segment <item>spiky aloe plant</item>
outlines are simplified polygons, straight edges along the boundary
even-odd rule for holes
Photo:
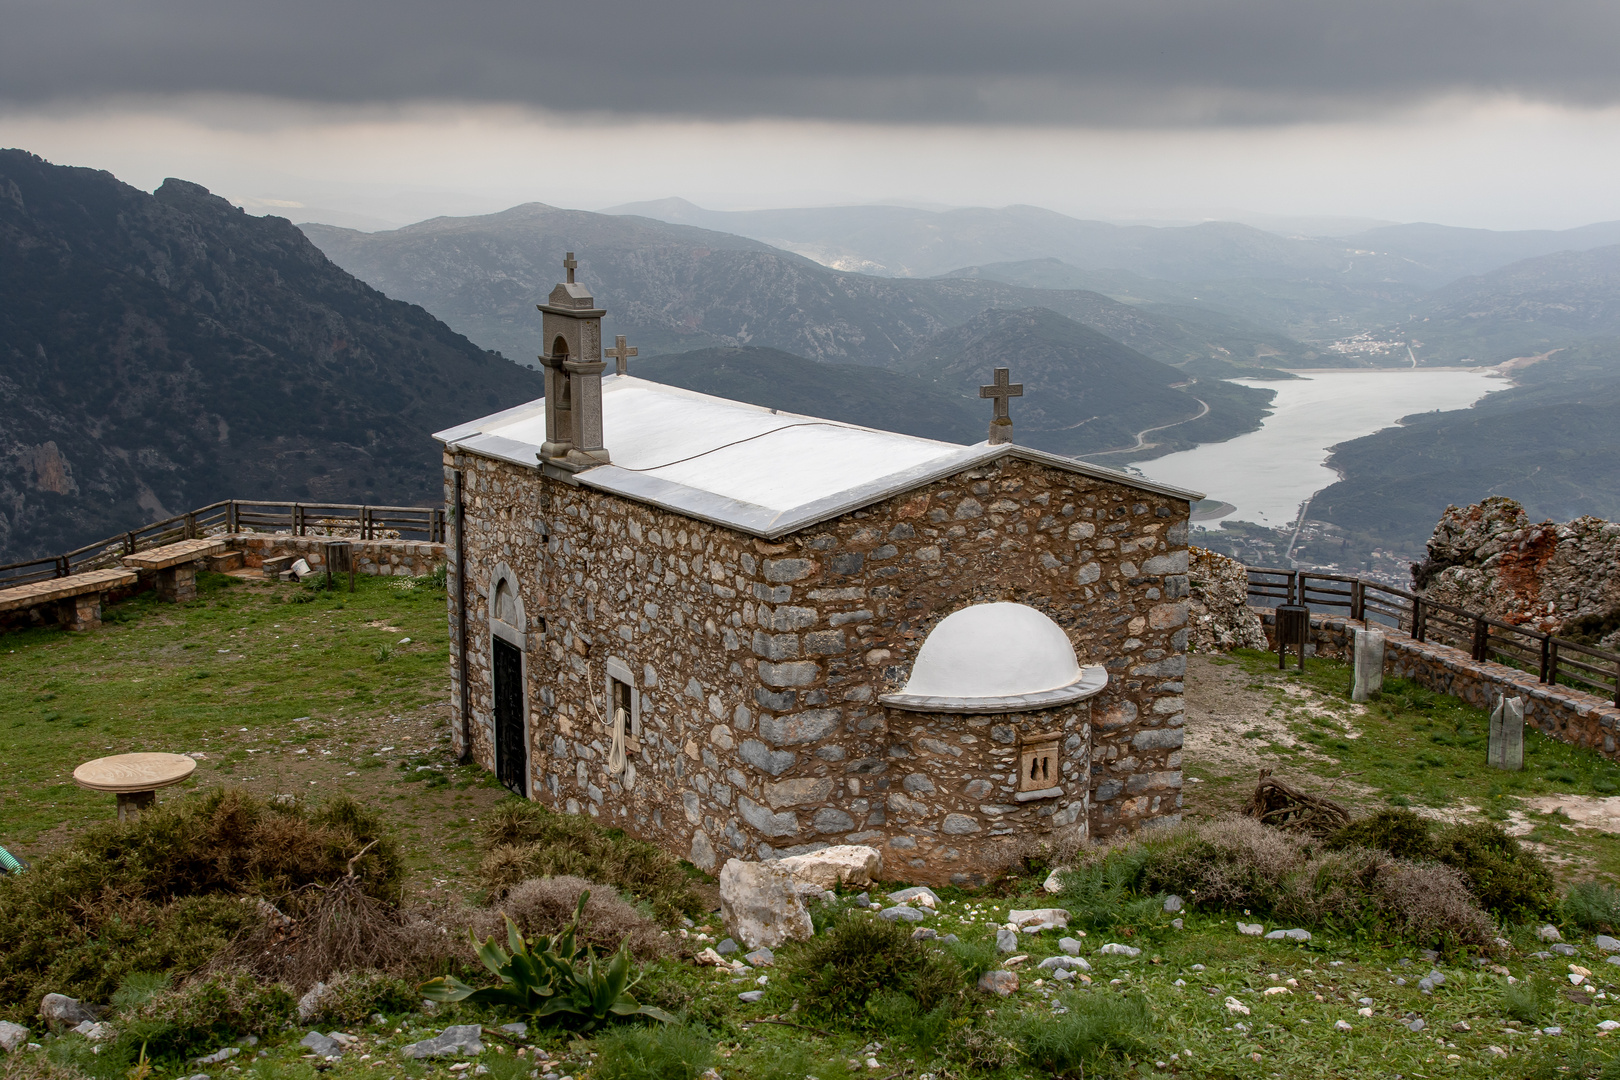
[[[641,977],[632,973],[632,959],[625,944],[604,964],[589,946],[576,944],[576,936],[590,893],[582,892],[572,921],[556,935],[525,938],[510,916],[505,916],[510,952],[497,945],[493,937],[480,944],[469,928],[468,935],[482,963],[502,981],[499,985],[476,989],[451,976],[438,977],[420,986],[424,998],[441,1002],[469,1001],[510,1008],[538,1021],[548,1020],[590,1031],[613,1017],[647,1016],[667,1023],[676,1019],[664,1010],[638,1003],[630,993]]]

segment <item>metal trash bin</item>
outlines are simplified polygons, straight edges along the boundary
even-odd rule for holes
[[[1309,636],[1309,609],[1306,605],[1284,604],[1276,608],[1275,625],[1280,670],[1286,666],[1286,653],[1289,646],[1296,646],[1298,651],[1298,662],[1300,670],[1305,670],[1305,649]]]

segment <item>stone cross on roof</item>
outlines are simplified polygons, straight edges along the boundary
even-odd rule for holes
[[[614,348],[604,350],[604,355],[616,360],[616,374],[625,376],[628,372],[627,360],[638,355],[638,348],[627,346],[627,339],[625,335],[616,335],[616,343]]]
[[[575,271],[578,265],[573,251],[567,251],[563,263],[566,273],[566,282],[570,284],[575,284]]]
[[[1010,368],[995,368],[993,384],[980,387],[980,397],[993,399],[993,417],[989,426],[989,444],[1008,443],[1012,442],[1012,425],[1009,412],[1009,398],[1023,396],[1024,385],[1010,383]]]

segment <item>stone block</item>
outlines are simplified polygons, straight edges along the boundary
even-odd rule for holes
[[[800,829],[798,818],[791,812],[774,813],[745,796],[739,794],[737,802],[738,810],[745,821],[758,832],[768,837],[780,837],[797,835]]]
[[[780,781],[765,785],[765,797],[772,810],[779,810],[783,807],[825,802],[833,790],[834,782],[831,778],[804,778]]]
[[[824,807],[816,812],[812,819],[812,824],[816,831],[823,833],[847,833],[855,828],[855,820],[846,812],[835,807]]]
[[[815,852],[793,856],[779,860],[779,864],[789,870],[797,880],[826,889],[831,889],[840,884],[859,886],[868,885],[882,877],[883,869],[881,853],[871,846],[844,844],[825,848]]]
[[[793,767],[797,760],[796,752],[781,750],[773,750],[760,740],[748,739],[741,744],[739,755],[746,763],[772,776],[777,776]]]
[[[945,816],[941,826],[941,831],[948,835],[970,835],[981,831],[982,827],[978,821],[969,815],[958,813],[950,813]]]
[[[768,582],[781,584],[799,581],[809,577],[815,572],[815,562],[802,558],[789,558],[787,559],[766,559],[764,563],[764,577]]]
[[[847,649],[845,634],[840,629],[807,633],[804,637],[804,650],[806,655],[814,656],[821,655],[836,655],[844,653]]]
[[[819,709],[781,716],[761,715],[758,726],[759,734],[766,740],[777,746],[798,745],[820,741],[838,731],[842,720],[840,711],[836,709]]]
[[[813,684],[820,676],[820,666],[813,661],[792,661],[783,663],[761,662],[758,666],[760,679],[768,685],[776,687],[801,687]]]
[[[1353,671],[1351,698],[1352,702],[1367,702],[1372,695],[1381,691],[1384,669],[1386,641],[1384,631],[1374,629],[1357,629],[1354,634]]]
[[[1178,749],[1183,746],[1184,732],[1182,728],[1157,728],[1140,730],[1131,740],[1132,747],[1138,750],[1167,749]]]
[[[1189,554],[1185,548],[1146,559],[1141,565],[1141,574],[1157,576],[1189,573]]]
[[[1522,770],[1525,702],[1521,697],[1504,697],[1499,700],[1490,717],[1488,748],[1488,763],[1491,767],[1512,771]]]

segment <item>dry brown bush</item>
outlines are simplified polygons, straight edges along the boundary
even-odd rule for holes
[[[495,934],[504,937],[503,913],[510,916],[526,936],[557,933],[572,919],[582,890],[591,890],[578,938],[596,948],[599,953],[613,953],[624,943],[638,959],[651,959],[671,952],[669,941],[657,924],[623,899],[613,888],[596,884],[574,876],[526,880],[514,886],[492,910],[480,912],[476,921],[468,924],[480,939]]]
[[[1306,924],[1377,929],[1453,947],[1489,948],[1498,931],[1455,870],[1439,864],[1398,859],[1385,852],[1357,847],[1325,853],[1306,836],[1271,828],[1249,818],[1233,817],[1182,827],[1162,837],[1142,842],[1139,853],[1117,848],[1104,857],[1140,860],[1140,887],[1149,892],[1174,891],[1204,906],[1265,912],[1279,920]]]

